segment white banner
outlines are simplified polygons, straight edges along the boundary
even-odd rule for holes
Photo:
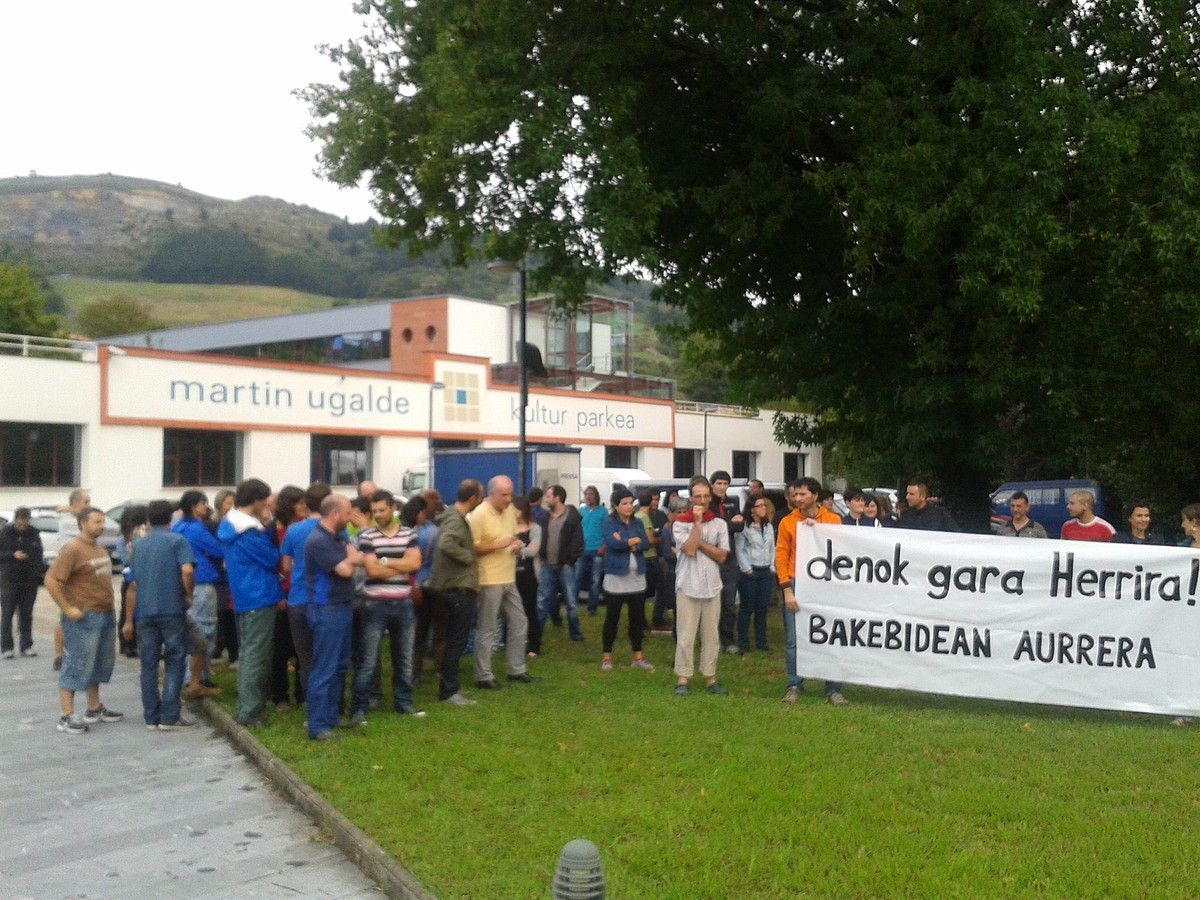
[[[858,684],[973,697],[1179,715],[1200,715],[1200,610],[1197,606],[1200,553],[1186,548],[1091,543],[831,526],[797,528],[796,593],[801,612],[796,616],[798,669],[800,675]]]

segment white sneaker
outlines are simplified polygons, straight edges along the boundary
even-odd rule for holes
[[[442,702],[451,706],[464,707],[477,705],[477,701],[464,695],[460,691],[443,700]]]

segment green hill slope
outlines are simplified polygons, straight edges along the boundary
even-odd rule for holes
[[[129,282],[74,276],[60,276],[52,280],[53,287],[65,301],[69,318],[89,304],[123,296],[142,305],[154,319],[170,327],[218,322],[257,317],[289,314],[329,308],[336,302],[331,298],[285,288],[261,286],[179,284],[158,284],[146,282]]]

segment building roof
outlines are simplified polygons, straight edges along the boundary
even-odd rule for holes
[[[436,295],[429,297],[404,298],[334,307],[329,309],[175,328],[116,336],[105,342],[122,346],[141,347],[182,352],[192,352],[257,344],[265,341],[294,341],[340,334],[385,330],[391,328],[391,309],[393,305],[420,300],[447,298],[475,303],[487,303],[487,301],[450,295]]]

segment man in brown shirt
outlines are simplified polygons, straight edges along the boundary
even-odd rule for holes
[[[104,512],[88,506],[78,515],[79,535],[61,551],[47,572],[44,583],[53,600],[61,609],[66,655],[59,679],[61,711],[57,729],[68,734],[86,733],[89,724],[120,721],[124,714],[106,709],[100,701],[99,685],[110,680],[115,658],[116,626],[114,612],[111,563],[107,553],[97,542],[105,528]],[[74,693],[86,690],[87,707],[81,719],[74,716]]]

